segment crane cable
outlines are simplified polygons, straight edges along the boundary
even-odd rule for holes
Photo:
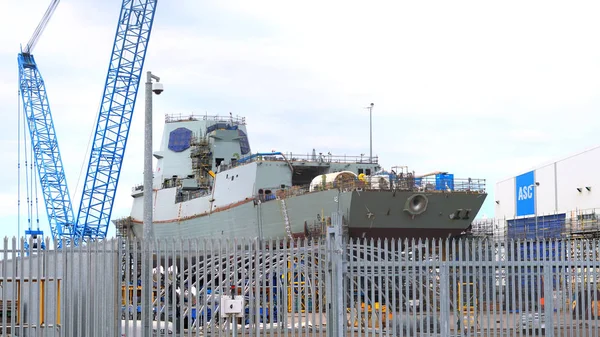
[[[80,182],[83,175],[84,167],[88,165],[89,159],[90,154],[91,156],[92,141],[96,132],[96,128],[98,123],[99,116],[101,112],[100,110],[102,103],[104,97],[102,97],[99,102],[96,110],[97,112],[94,119],[92,121],[91,130],[88,139],[86,150],[83,155],[83,159],[81,162],[80,170],[74,191],[75,195],[80,195],[83,199],[83,190],[81,194],[78,191]],[[78,223],[79,211],[79,206],[76,211],[77,213],[76,217],[74,218],[74,222],[73,227]],[[85,174],[87,178],[87,171]],[[81,200],[78,201],[81,203]]]
[[[23,127],[22,125],[23,133],[23,148],[24,160],[25,182],[25,188],[27,199],[26,197],[27,213],[27,228],[31,230],[31,210],[30,195],[29,180],[28,159],[27,146],[26,127],[27,122],[25,114],[24,107],[22,113],[19,117],[23,119]]]
[[[17,203],[17,242],[20,242],[19,238],[21,231],[20,227],[21,223],[21,213],[20,209],[21,203],[21,160],[20,156],[21,156],[21,123],[21,106],[20,101],[21,99],[20,94],[21,96],[20,90],[17,90],[17,121],[18,125],[17,126],[18,131],[17,154],[17,173],[18,179],[17,194],[18,198]],[[20,86],[20,76],[17,82]]]

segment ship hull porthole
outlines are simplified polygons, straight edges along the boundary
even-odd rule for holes
[[[423,194],[415,194],[409,197],[408,197],[405,204],[404,211],[412,215],[416,215],[421,214],[426,211],[428,204],[428,197]]]

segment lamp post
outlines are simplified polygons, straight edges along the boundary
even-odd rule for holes
[[[163,87],[158,76],[154,75],[148,70],[145,86],[145,118],[144,141],[144,156],[143,209],[143,237],[145,249],[141,250],[146,252],[146,256],[142,256],[142,285],[143,299],[142,303],[143,325],[143,336],[148,337],[152,336],[152,303],[151,296],[152,292],[150,280],[151,276],[151,262],[152,257],[150,247],[150,242],[152,238],[152,224],[153,210],[152,206],[153,192],[152,181],[153,183],[152,162],[152,93],[159,95],[163,92]],[[153,86],[152,79],[156,80]]]
[[[152,93],[159,95],[163,92],[163,87],[158,76],[153,75],[149,70],[147,73],[147,80],[145,84],[145,120],[144,143],[144,177],[143,188],[144,192],[143,197],[144,210],[143,217],[143,235],[144,239],[151,239],[152,235],[152,218],[153,214],[152,209],[152,194],[153,189],[152,184],[153,179],[152,168],[152,99]],[[154,79],[157,83],[153,85],[152,80]]]
[[[371,103],[369,107],[368,106],[370,116],[368,117],[370,117],[369,122],[370,120],[370,146],[369,159],[369,163],[372,163],[372,112],[374,105],[374,103]]]

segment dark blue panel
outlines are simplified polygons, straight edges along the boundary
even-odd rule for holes
[[[170,132],[169,139],[168,148],[175,152],[180,152],[185,150],[189,148],[190,146],[192,131],[186,128],[178,128]]]
[[[521,218],[523,219],[508,220],[507,223],[508,227],[507,234],[509,238],[537,239],[540,238],[560,238],[564,230],[564,225],[566,220],[566,216],[565,212],[560,214],[548,215],[535,218],[536,217]]]
[[[250,147],[249,143],[248,138],[245,132],[239,129],[238,128],[238,133],[240,137],[240,150],[242,155],[246,155],[246,154],[250,153]]]
[[[516,211],[516,215],[519,216],[533,215],[535,212],[535,180],[534,171],[530,171],[519,176],[517,176],[515,180],[516,184],[515,189]]]
[[[562,241],[525,241],[515,246],[515,251],[509,253],[512,255],[509,260],[518,261],[541,261],[545,260],[556,261],[562,259]],[[529,270],[532,266],[528,266],[525,270]]]

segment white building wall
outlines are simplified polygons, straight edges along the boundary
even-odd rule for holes
[[[555,171],[555,165],[553,162],[552,164],[539,168],[535,170],[535,181],[540,184],[536,186],[536,205],[537,215],[548,215],[557,213],[556,196]]]
[[[558,204],[560,209],[568,211],[578,209],[587,209],[600,207],[600,176],[598,169],[600,162],[600,147],[578,154],[556,163],[557,176],[557,184]],[[590,186],[590,192],[585,188]],[[577,188],[581,189],[581,193],[578,189]]]
[[[596,147],[559,160],[541,165],[534,169],[534,175],[535,213],[527,216],[539,215],[538,216],[560,213],[567,213],[577,210],[589,210],[600,207],[600,174],[597,173],[597,169],[600,165],[600,147]],[[517,181],[519,176],[528,172],[522,173],[514,177],[500,181],[496,184],[495,199],[495,219],[514,219],[517,214]]]
[[[510,178],[505,180],[501,181],[496,184],[495,195],[495,217],[498,219],[512,219],[515,214],[515,178]]]

